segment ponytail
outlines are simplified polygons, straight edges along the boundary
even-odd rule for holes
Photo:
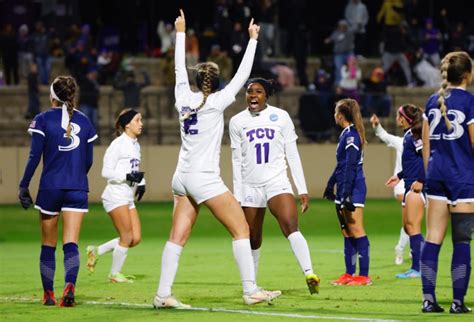
[[[199,89],[203,94],[203,99],[200,104],[196,109],[196,111],[200,110],[205,104],[209,95],[214,92],[219,88],[219,69],[218,65],[212,62],[208,62],[204,63],[200,63],[193,68],[197,71],[196,78],[196,84]],[[189,114],[183,118],[185,119],[191,115]]]
[[[365,129],[364,127],[359,105],[357,101],[353,99],[340,99],[336,104],[336,108],[339,113],[341,113],[348,122],[353,123],[360,137],[361,141],[361,149],[363,149],[365,144],[367,143],[365,133]]]
[[[412,104],[405,104],[400,107],[398,111],[401,116],[409,123],[413,137],[417,140],[421,138],[423,119],[422,114],[423,116],[423,109]]]
[[[67,127],[66,132],[66,136],[70,139],[72,128],[71,123],[74,111],[75,105],[75,98],[77,85],[75,79],[70,76],[59,76],[53,81],[52,85],[55,95],[58,101],[66,105],[67,110],[69,118]]]

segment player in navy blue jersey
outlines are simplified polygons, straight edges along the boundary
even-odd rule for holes
[[[423,166],[422,153],[423,145],[421,139],[422,116],[423,110],[416,106],[409,104],[404,104],[398,109],[397,118],[397,123],[404,131],[402,159],[402,171],[389,178],[386,184],[391,187],[395,187],[403,178],[405,190],[402,203],[403,208],[402,215],[404,228],[409,236],[412,259],[412,267],[407,271],[396,275],[397,278],[407,279],[408,278],[420,278],[420,262],[421,246],[424,240],[421,230],[421,224],[423,217],[425,201],[425,197],[423,191],[423,187],[425,179],[425,174]]]
[[[366,142],[364,129],[359,104],[354,99],[343,99],[337,102],[334,115],[336,124],[343,128],[340,135],[336,153],[337,165],[327,184],[324,193],[324,197],[335,202],[337,215],[341,226],[341,230],[344,237],[344,253],[346,272],[331,284],[335,285],[368,285],[373,284],[369,276],[369,242],[363,224],[363,210],[367,191],[363,169],[363,147]],[[359,260],[359,275],[355,277],[356,263],[357,256]],[[336,185],[336,195],[334,195],[334,185]]]
[[[470,56],[464,52],[451,52],[444,57],[441,64],[442,85],[440,90],[429,98],[425,108],[422,136],[424,146],[423,151],[423,157],[426,169],[426,192],[429,199],[427,217],[427,235],[421,255],[421,270],[423,290],[423,312],[441,312],[445,310],[437,304],[435,293],[439,251],[445,235],[449,219],[451,219],[453,250],[451,268],[453,295],[453,301],[450,308],[450,313],[467,313],[472,311],[463,302],[468,289],[471,267],[471,255],[470,244],[474,227],[474,97],[466,89],[472,80],[472,62]]]
[[[79,268],[79,258],[78,243],[81,225],[84,215],[88,210],[88,181],[87,174],[93,162],[93,147],[92,143],[97,137],[96,131],[87,117],[82,113],[74,109],[75,105],[75,95],[77,86],[75,80],[69,76],[59,76],[53,82],[50,88],[50,97],[52,108],[36,116],[31,123],[28,132],[32,135],[32,140],[29,157],[23,176],[19,185],[19,197],[22,207],[26,209],[32,205],[33,201],[28,188],[32,177],[43,156],[43,167],[35,207],[40,213],[41,238],[40,271],[44,290],[43,305],[56,305],[53,286],[56,266],[55,255],[59,214],[62,213],[63,221],[63,234],[62,238],[64,255],[65,286],[61,306],[74,306],[75,285]]]

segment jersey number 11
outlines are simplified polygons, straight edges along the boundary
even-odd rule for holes
[[[262,143],[258,143],[255,145],[256,153],[256,162],[257,164],[268,163],[269,159],[269,149],[270,147],[269,142],[268,142],[261,144]],[[262,163],[262,149],[263,151],[263,157],[264,159]]]

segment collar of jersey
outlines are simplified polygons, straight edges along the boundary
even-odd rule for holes
[[[138,139],[136,137],[135,139],[130,137],[131,136],[129,136],[124,132],[123,131],[122,136],[123,136],[127,139],[131,141],[132,142],[137,142]]]
[[[266,107],[262,110],[258,112],[251,112],[247,107],[247,109],[252,116],[258,116],[266,114],[268,112],[270,105],[268,104],[266,104]]]
[[[352,123],[350,124],[346,127],[344,128],[340,135],[341,137],[346,132],[350,131],[350,127],[354,125]]]

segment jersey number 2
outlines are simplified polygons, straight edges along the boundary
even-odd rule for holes
[[[461,124],[465,121],[465,115],[463,112],[456,110],[450,110],[446,113],[455,117],[450,122],[452,126],[452,132],[448,134],[443,133],[442,138],[445,140],[455,140],[461,137],[464,133],[464,129]],[[433,109],[429,111],[429,115],[434,117],[430,123],[430,140],[440,140],[441,134],[434,134],[435,130],[442,118],[441,111],[438,109]]]
[[[257,164],[268,163],[269,159],[269,149],[270,147],[269,142],[268,142],[261,144],[262,143],[258,143],[255,145],[256,153],[256,160]],[[262,149],[263,151],[263,163],[262,160]]]

